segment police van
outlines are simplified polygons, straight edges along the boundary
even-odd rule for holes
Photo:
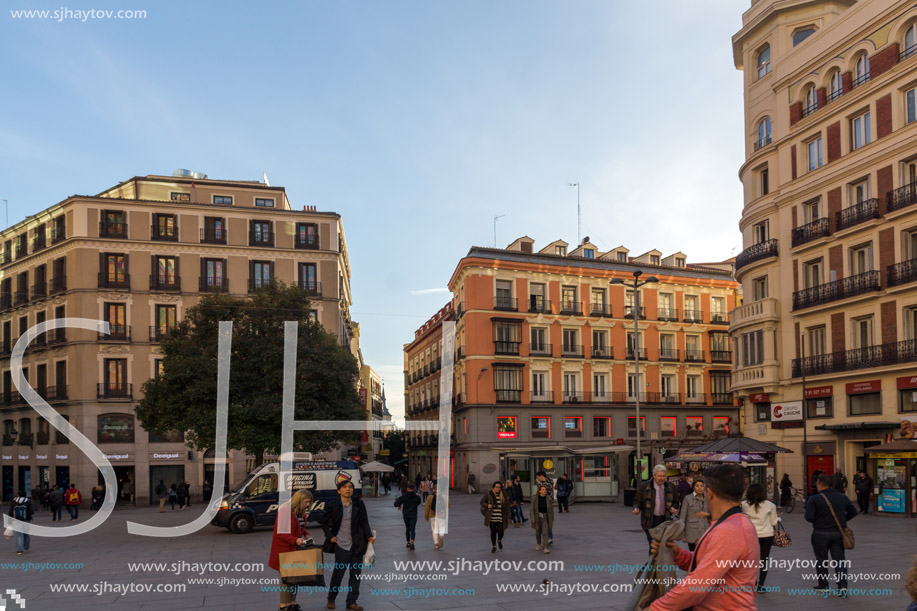
[[[210,524],[227,528],[238,534],[248,533],[256,526],[274,526],[281,490],[309,490],[314,498],[308,518],[308,522],[317,522],[324,515],[326,503],[338,499],[337,482],[350,481],[354,484],[356,498],[362,498],[362,488],[357,463],[350,461],[314,461],[310,453],[293,453],[292,472],[281,472],[281,462],[276,462],[263,465],[249,476],[238,489],[225,495],[216,504],[217,513]]]

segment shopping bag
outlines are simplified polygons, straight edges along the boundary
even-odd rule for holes
[[[10,539],[14,536],[15,532],[12,526],[8,526],[4,531],[3,535],[6,539]]]
[[[320,546],[312,545],[296,551],[279,554],[280,574],[282,582],[291,585],[301,585],[325,587],[324,577],[322,550]]]
[[[373,544],[372,542],[369,542],[363,559],[363,563],[364,567],[372,566],[375,560],[375,554]],[[373,531],[373,538],[375,538],[375,531]]]

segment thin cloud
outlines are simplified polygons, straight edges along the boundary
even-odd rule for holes
[[[429,289],[411,290],[410,293],[412,295],[418,295],[439,294],[448,293],[450,292],[448,288],[431,288]]]

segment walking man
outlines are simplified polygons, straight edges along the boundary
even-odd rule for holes
[[[23,489],[18,496],[12,500],[9,516],[24,522],[32,522],[34,510],[29,498],[27,498]],[[17,554],[22,555],[24,551],[28,551],[30,547],[30,536],[26,528],[25,532],[16,531],[17,549]]]
[[[560,513],[566,512],[569,513],[569,497],[572,484],[568,478],[567,474],[563,474],[556,484],[558,504]]]
[[[400,508],[406,529],[406,539],[407,543],[406,547],[411,550],[415,549],[414,544],[418,514],[418,508],[422,502],[420,498],[415,491],[413,483],[407,485],[407,491],[395,500],[394,506]]]
[[[676,486],[665,479],[667,471],[665,465],[656,465],[653,469],[653,478],[639,485],[634,501],[634,508],[632,512],[635,515],[641,514],[641,525],[649,543],[654,542],[649,531],[663,522],[669,517],[678,514],[680,506],[680,501]]]
[[[817,563],[818,584],[814,589],[824,592],[829,589],[828,574],[828,552],[837,565],[835,573],[838,586],[838,594],[844,597],[847,593],[847,569],[841,529],[847,527],[847,522],[859,514],[852,503],[844,493],[833,487],[832,476],[822,474],[816,482],[817,494],[810,496],[806,504],[805,519],[814,525],[811,540]]]
[[[58,486],[49,494],[49,504],[52,515],[52,521],[62,521],[62,508],[65,502],[63,488],[62,486]]]
[[[867,514],[870,506],[870,498],[874,484],[872,479],[865,471],[861,470],[854,476],[854,485],[856,492],[858,505],[861,513]]]
[[[72,482],[65,495],[66,499],[65,503],[72,522],[72,520],[77,520],[78,518],[79,507],[82,501],[82,495]]]
[[[165,503],[168,498],[167,490],[163,480],[160,481],[155,490],[156,493],[159,500],[159,512],[162,513],[164,512],[164,507]]]
[[[475,477],[474,473],[469,472],[468,477],[468,494],[474,494],[476,490],[475,487]]]
[[[349,571],[348,589],[346,601],[346,609],[356,611],[362,611],[363,607],[357,604],[358,599],[363,557],[369,544],[375,540],[368,519],[368,514],[365,506],[361,500],[353,498],[354,486],[350,480],[343,480],[336,485],[340,499],[329,503],[325,513],[319,523],[323,529],[325,536],[324,553],[334,554],[335,564],[328,593],[327,609],[334,609],[336,597],[344,576],[345,571]]]

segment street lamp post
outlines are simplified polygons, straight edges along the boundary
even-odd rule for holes
[[[638,289],[646,284],[657,283],[658,279],[654,276],[650,276],[642,281],[638,280],[643,272],[639,270],[633,272],[634,280],[630,283],[621,278],[613,278],[609,283],[613,285],[623,285],[634,289],[634,303],[632,312],[634,320],[634,336],[633,345],[635,368],[635,380],[634,389],[636,420],[636,454],[637,464],[634,470],[638,472],[637,480],[638,484],[642,479],[642,459],[641,436],[642,430],[640,416],[640,394],[639,345],[639,328],[638,324],[640,308],[640,294]]]

